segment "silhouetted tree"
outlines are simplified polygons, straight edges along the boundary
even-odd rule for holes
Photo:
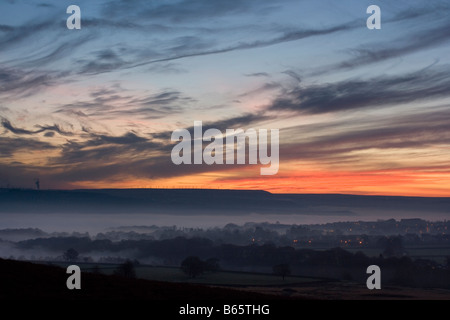
[[[63,256],[64,260],[71,262],[77,261],[79,254],[75,249],[71,248],[69,249],[63,253]]]
[[[190,256],[183,260],[181,264],[181,267],[184,273],[193,278],[194,278],[199,275],[204,273],[205,269],[205,262],[203,261],[199,258],[195,256]]]
[[[273,273],[281,276],[284,281],[285,277],[286,276],[291,274],[291,270],[289,265],[287,264],[281,264],[273,266]]]
[[[118,266],[118,267],[114,272],[115,275],[117,275],[128,278],[136,278],[135,268],[133,262],[129,260],[126,260],[125,262]]]

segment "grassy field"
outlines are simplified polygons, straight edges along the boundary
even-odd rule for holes
[[[221,271],[213,273],[206,273],[195,278],[191,278],[182,272],[181,268],[173,267],[166,267],[156,266],[140,265],[135,267],[136,274],[137,278],[160,281],[216,285],[227,286],[267,286],[288,285],[318,281],[314,278],[294,276],[286,276],[284,280],[279,276],[268,274],[240,272],[225,271]],[[98,266],[101,273],[108,275],[112,274],[119,265],[109,264],[81,263],[75,263],[84,271],[91,272],[95,266]],[[58,266],[67,267],[68,263],[53,263]]]
[[[136,268],[138,277],[151,280],[155,280],[170,281],[186,283],[210,284],[219,285],[242,286],[260,286],[285,285],[317,281],[316,279],[292,276],[285,277],[284,281],[280,276],[265,274],[223,271],[214,273],[209,273],[201,275],[195,278],[190,278],[178,268],[158,267],[151,267],[145,266]]]
[[[52,263],[54,266],[50,266],[45,263],[34,263],[0,259],[0,282],[2,286],[0,293],[0,299],[16,299],[22,301],[39,301],[48,300],[52,302],[64,300],[115,300],[146,301],[157,304],[166,301],[216,300],[217,301],[240,300],[244,303],[263,301],[270,299],[282,299],[359,300],[363,299],[374,300],[400,299],[405,300],[417,299],[450,300],[450,290],[427,288],[416,288],[397,286],[383,286],[382,290],[368,290],[364,282],[340,281],[314,281],[313,279],[290,277],[283,282],[281,278],[270,275],[227,272],[220,272],[213,275],[206,275],[198,280],[204,281],[213,279],[216,283],[221,281],[229,285],[247,281],[248,286],[231,288],[224,285],[209,286],[186,283],[190,281],[183,275],[180,282],[169,282],[150,281],[120,277],[111,278],[105,275],[89,273],[82,274],[82,290],[67,290],[66,284],[67,276],[65,270],[55,266],[66,267],[68,263]],[[181,273],[179,269],[175,268],[140,266],[137,272],[145,276],[171,277]],[[104,273],[112,273],[117,265],[109,264],[100,265]],[[89,271],[96,264],[78,263],[82,270]]]

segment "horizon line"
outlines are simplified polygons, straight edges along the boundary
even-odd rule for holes
[[[117,191],[134,190],[166,190],[170,191],[181,190],[214,191],[231,191],[254,192],[262,192],[274,195],[314,195],[321,196],[319,195],[328,196],[332,195],[335,196],[349,196],[372,197],[409,198],[435,198],[450,199],[450,196],[427,196],[405,195],[394,195],[372,194],[341,193],[286,193],[282,192],[278,193],[273,192],[262,189],[240,189],[218,188],[197,188],[193,187],[179,188],[157,187],[147,188],[143,187],[139,188],[92,188],[52,189],[40,189],[21,187],[0,187],[0,191],[4,190],[17,191],[34,191],[38,192],[47,191],[92,191],[113,190]]]

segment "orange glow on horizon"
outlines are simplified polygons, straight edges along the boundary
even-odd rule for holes
[[[270,177],[244,178],[229,179],[227,182],[221,181],[221,184],[226,184],[232,186],[236,189],[262,189],[274,193],[302,193],[325,194],[347,194],[370,195],[405,196],[434,197],[450,197],[450,172],[442,172],[436,173],[399,170],[389,170],[383,171],[352,172],[326,172],[322,171],[308,172],[294,172],[290,175],[285,175]]]
[[[284,173],[274,176],[242,176],[232,177],[226,174],[205,174],[153,180],[144,178],[138,180],[133,178],[110,181],[85,181],[72,184],[66,187],[71,189],[78,188],[90,188],[94,189],[107,188],[119,188],[123,189],[144,188],[185,189],[225,189],[248,190],[263,190],[273,193],[339,194],[376,195],[399,196],[442,197],[450,197],[450,172],[420,172],[403,170],[354,172],[298,171],[288,174]]]

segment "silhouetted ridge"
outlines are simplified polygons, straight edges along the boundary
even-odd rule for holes
[[[450,198],[401,197],[383,196],[370,196],[327,194],[273,194],[265,191],[251,190],[180,189],[115,189],[41,190],[0,189],[0,212],[11,213],[19,212],[28,213],[150,213],[202,214],[223,213],[237,215],[252,213],[290,214],[336,214],[355,215],[352,209],[369,208],[387,210],[450,212]]]

